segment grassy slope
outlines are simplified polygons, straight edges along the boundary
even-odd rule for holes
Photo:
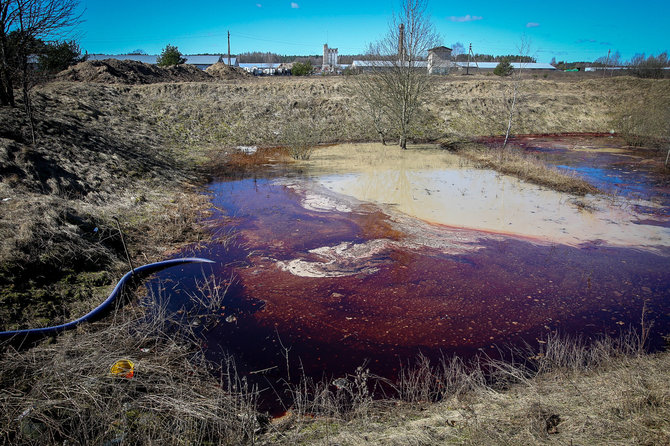
[[[313,124],[322,131],[321,143],[357,140],[376,140],[376,134],[359,113],[347,78],[333,78],[279,79],[263,78],[234,83],[159,85],[136,87],[143,100],[152,104],[159,126],[179,140],[192,143],[213,142],[226,145],[247,144],[273,145],[278,143],[284,121],[308,109]],[[522,80],[519,114],[513,133],[609,132],[615,129],[612,116],[623,100],[633,97],[642,102],[648,96],[659,95],[670,89],[670,80],[644,80],[629,77],[571,82]],[[437,80],[435,93],[426,105],[432,114],[427,118],[431,126],[428,136],[440,137],[451,134],[469,137],[502,134],[506,124],[501,92],[506,83],[496,78],[479,77],[465,80],[455,77]]]
[[[198,180],[192,161],[186,160],[165,146],[163,137],[155,132],[150,121],[136,107],[131,89],[77,84],[63,86],[55,84],[41,87],[35,95],[35,105],[39,112],[37,117],[38,143],[32,148],[28,138],[29,132],[21,109],[0,108],[0,171],[2,178],[0,185],[0,301],[0,319],[5,327],[12,327],[59,322],[82,314],[99,302],[124,269],[123,251],[113,217],[117,217],[127,234],[131,253],[140,264],[165,256],[164,252],[180,242],[193,240],[199,231],[193,224],[197,206],[202,200],[193,198],[193,186]]]

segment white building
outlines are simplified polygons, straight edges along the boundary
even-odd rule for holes
[[[428,61],[427,65],[429,74],[449,74],[453,64],[451,60],[452,50],[449,48],[442,46],[436,47],[428,50]]]
[[[323,51],[323,56],[322,71],[332,71],[337,68],[338,64],[338,48],[329,48],[327,44],[324,44]]]

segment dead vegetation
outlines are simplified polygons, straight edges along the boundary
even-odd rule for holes
[[[290,162],[290,157],[288,151],[285,147],[265,147],[245,146],[245,147],[212,151],[207,154],[208,159],[205,163],[205,169],[213,175],[221,177],[231,177],[265,173],[271,168],[275,166],[280,166]]]
[[[385,400],[366,399],[354,407],[355,416],[348,417],[330,409],[321,415],[304,417],[295,414],[291,427],[284,432],[269,435],[276,443],[364,445],[501,444],[666,444],[670,440],[667,417],[670,412],[670,394],[664,383],[669,374],[670,356],[666,353],[652,355],[638,354],[639,337],[633,331],[617,340],[606,338],[591,342],[552,335],[542,341],[539,348],[514,351],[516,361],[501,361],[482,356],[468,365],[456,358],[446,358],[434,365],[424,356],[404,369],[396,386],[400,398]],[[324,396],[315,391],[314,398],[324,402]],[[354,388],[353,374],[349,385]],[[371,388],[374,379],[366,383]]]
[[[455,146],[458,154],[473,161],[481,167],[494,170],[520,179],[527,182],[547,187],[554,190],[582,196],[587,194],[599,192],[597,188],[575,175],[571,175],[549,166],[536,157],[522,152],[512,147],[492,149],[482,145],[468,142],[469,143],[457,143]]]
[[[77,332],[63,335],[53,344],[47,342],[28,351],[5,350],[0,360],[0,444],[186,444],[252,444],[267,420],[256,413],[257,392],[235,373],[232,362],[216,368],[206,361],[203,354],[196,346],[197,337],[176,313],[168,313],[165,300],[160,295],[149,297],[147,310],[127,307],[113,315],[108,322],[80,328]],[[111,375],[110,368],[118,359],[129,359],[136,365],[131,379]]]

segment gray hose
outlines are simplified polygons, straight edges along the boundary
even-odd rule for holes
[[[172,266],[190,263],[216,263],[211,260],[200,258],[182,258],[178,259],[172,259],[140,266],[132,271],[127,272],[119,281],[106,300],[94,309],[85,315],[73,321],[63,324],[49,327],[6,331],[0,333],[0,343],[8,340],[15,341],[19,341],[34,340],[57,334],[63,331],[74,328],[80,324],[86,322],[93,322],[101,319],[120,295],[126,283],[131,279],[144,277],[150,274]]]

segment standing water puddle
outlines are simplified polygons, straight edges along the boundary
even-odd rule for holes
[[[551,137],[535,137],[528,136],[511,139],[511,144],[522,148],[528,153],[532,153],[560,169],[575,173],[600,189],[618,197],[622,203],[628,202],[640,216],[645,224],[660,224],[666,227],[670,226],[670,180],[656,171],[659,167],[651,159],[652,154],[650,150],[626,147],[621,139],[616,137],[580,137],[576,136],[563,138]]]
[[[446,152],[429,149],[406,152],[369,145],[343,145],[316,151],[305,175],[272,179],[248,179],[216,183],[211,186],[215,241],[193,253],[217,261],[212,273],[231,284],[215,325],[204,332],[208,355],[216,361],[231,353],[240,372],[274,382],[300,370],[313,377],[345,375],[368,359],[372,372],[394,378],[400,363],[413,360],[419,352],[429,356],[494,352],[497,345],[542,340],[550,330],[583,335],[614,334],[639,324],[645,301],[649,319],[655,319],[653,343],[658,346],[670,325],[669,289],[670,230],[667,224],[668,192],[659,199],[648,196],[635,197],[659,212],[653,216],[656,224],[645,224],[636,210],[600,198],[588,197],[590,212],[568,195],[556,193],[487,171],[471,169]],[[194,276],[202,279],[201,266],[189,265],[178,270],[161,272],[153,286],[171,287],[174,309],[185,303]],[[217,243],[225,238],[231,233],[235,243]]]

